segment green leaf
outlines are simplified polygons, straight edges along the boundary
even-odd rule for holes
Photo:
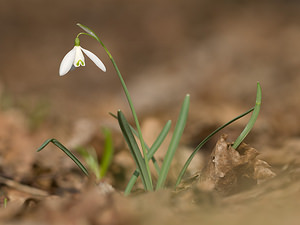
[[[209,139],[218,132],[235,121],[239,119],[248,114],[254,110],[254,108],[251,108],[251,109],[233,119],[218,128],[210,134],[195,148],[193,152],[189,157],[187,161],[185,163],[178,177],[176,182],[175,187],[177,187],[181,181],[188,167],[195,155]]]
[[[37,152],[38,152],[45,148],[50,142],[52,143],[62,150],[68,157],[72,159],[79,168],[83,171],[86,176],[89,176],[88,171],[81,163],[74,154],[70,151],[58,141],[57,140],[53,138],[54,139],[49,139],[44,142],[38,149]]]
[[[141,176],[145,189],[146,190],[151,191],[153,190],[152,183],[149,176],[145,163],[144,158],[143,158],[135,139],[128,123],[123,113],[119,110],[118,113],[118,121],[124,137],[128,145],[135,162],[141,174]]]
[[[158,165],[154,156],[155,153],[159,148],[165,139],[170,129],[171,125],[171,120],[169,120],[164,127],[161,132],[156,139],[150,149],[146,143],[145,144],[148,151],[147,156],[149,160],[151,158],[153,162],[157,172],[159,174],[160,169]],[[134,135],[138,138],[139,138],[137,131],[130,125],[129,125]],[[109,114],[116,119],[118,119],[118,117],[112,113],[110,112]]]
[[[100,165],[100,176],[101,178],[104,177],[111,163],[113,156],[113,146],[112,135],[109,129],[103,129],[103,132],[105,140],[104,146],[104,150]]]
[[[138,177],[140,174],[141,173],[137,170],[135,170],[131,177],[131,178],[128,183],[124,192],[124,195],[127,196],[129,195],[132,189],[132,188],[136,182]]]
[[[152,145],[148,153],[148,157],[151,158],[153,157],[155,153],[161,145],[165,139],[170,129],[171,125],[171,120],[168,120],[166,124],[159,135],[158,136]]]
[[[152,158],[151,159],[153,162],[155,167],[158,174],[159,176],[160,170],[160,169],[154,156],[155,153],[159,148],[165,139],[170,129],[171,125],[171,121],[169,120],[164,127],[161,132],[158,136],[153,144],[149,150],[149,147],[145,144],[148,151],[147,155],[148,159]],[[132,132],[134,133],[137,138],[138,138],[138,133],[131,127]]]
[[[92,171],[94,173],[98,181],[101,177],[100,174],[100,167],[97,154],[94,148],[90,148],[78,147],[76,149],[81,156],[84,160],[88,166],[91,172]]]
[[[250,119],[248,123],[244,129],[234,143],[232,147],[233,149],[237,149],[238,147],[249,133],[253,127],[259,114],[260,109],[261,105],[262,93],[260,84],[258,81],[257,86],[257,88],[256,103],[252,114]]]
[[[171,121],[169,120],[164,127],[161,132],[158,136],[156,140],[148,152],[148,159],[151,158],[158,173],[159,176],[160,170],[160,169],[154,157],[155,152],[156,152],[164,140],[168,133],[171,126]],[[127,185],[127,186],[124,193],[126,195],[130,194],[131,191],[140,173],[138,169],[136,169]],[[131,127],[134,132],[136,132],[136,131]]]
[[[158,180],[156,187],[156,191],[157,190],[164,187],[165,181],[172,161],[177,148],[185,126],[188,114],[190,99],[190,95],[186,95],[181,110],[172,138],[168,149],[164,159],[162,167],[159,175]]]

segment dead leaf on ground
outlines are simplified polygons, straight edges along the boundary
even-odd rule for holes
[[[223,134],[218,141],[212,153],[209,161],[200,178],[199,186],[208,186],[220,193],[227,195],[243,189],[252,185],[258,184],[263,181],[274,177],[275,173],[271,171],[270,166],[267,162],[256,158],[259,154],[257,150],[244,143],[239,146],[237,150],[233,149],[231,146],[231,144],[226,142],[227,136]]]

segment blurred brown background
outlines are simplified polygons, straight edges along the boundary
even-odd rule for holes
[[[81,45],[98,55],[106,65],[108,71],[104,74],[87,58],[87,67],[76,69],[63,77],[59,77],[58,70],[62,58],[73,46],[74,38],[81,30],[75,24],[79,22],[92,28],[101,38],[113,55],[127,83],[140,116],[152,115],[163,112],[171,117],[173,112],[177,115],[178,107],[186,93],[190,93],[192,98],[191,111],[191,121],[222,120],[226,121],[253,106],[255,100],[256,82],[260,80],[263,90],[263,103],[259,126],[280,136],[299,135],[299,116],[300,108],[298,103],[300,79],[299,75],[300,63],[300,3],[296,1],[263,1],[155,0],[136,1],[110,0],[63,1],[59,0],[46,1],[38,0],[0,0],[0,22],[1,26],[0,45],[0,81],[2,93],[10,96],[16,104],[26,104],[30,109],[43,100],[49,104],[51,114],[73,120],[82,117],[91,117],[99,119],[108,119],[107,111],[115,111],[119,108],[126,110],[126,103],[116,74],[106,54],[96,41],[90,38],[81,36]]]
[[[0,178],[0,224],[24,224],[23,218],[30,217],[28,224],[137,224],[179,224],[183,221],[207,224],[290,224],[299,224],[300,106],[300,1],[292,0],[138,0],[0,0]],[[105,74],[88,59],[84,68],[79,68],[62,77],[58,75],[59,65],[64,56],[74,45],[74,39],[81,29],[76,26],[77,22],[87,25],[99,35],[114,57],[128,86],[140,119],[145,142],[151,145],[168,118],[173,120],[172,132],[182,102],[186,93],[191,93],[190,110],[186,128],[169,175],[170,185],[179,172],[180,167],[203,138],[219,126],[246,111],[255,104],[256,82],[260,81],[263,90],[263,100],[260,114],[254,128],[244,141],[261,153],[259,157],[270,164],[278,176],[269,183],[260,183],[255,187],[239,193],[231,198],[219,198],[207,188],[197,187],[182,197],[164,191],[135,196],[126,200],[117,195],[99,195],[98,187],[92,191],[93,178],[86,185],[82,175],[74,163],[53,145],[40,154],[35,151],[47,138],[56,138],[75,153],[77,146],[94,148],[101,160],[106,140],[99,127],[107,126],[113,133],[114,157],[109,171],[103,180],[119,191],[123,191],[135,167],[134,163],[123,139],[117,123],[108,113],[122,109],[129,120],[130,114],[121,86],[113,67],[101,46],[92,37],[80,36],[81,45],[101,58],[108,70]],[[205,152],[209,154],[198,154],[188,172],[192,174],[214,161],[210,154],[214,148],[218,134],[204,146],[200,153]],[[238,121],[221,132],[229,135],[228,141],[233,141],[241,132],[248,120],[249,116]],[[46,191],[45,199],[30,194],[18,193],[19,183]],[[225,177],[227,184],[227,175],[244,173],[242,164],[219,176]],[[156,155],[158,162],[162,162],[170,134]],[[7,210],[1,210],[5,205],[5,200],[9,199]]]

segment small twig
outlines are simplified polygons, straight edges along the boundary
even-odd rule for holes
[[[49,196],[48,192],[45,191],[40,189],[29,186],[22,184],[19,183],[13,180],[3,177],[0,176],[0,183],[20,191],[36,196],[44,197]]]

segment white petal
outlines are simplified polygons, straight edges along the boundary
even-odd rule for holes
[[[59,75],[62,76],[69,72],[73,64],[75,56],[75,48],[74,48],[68,52],[64,57],[60,65],[59,71]]]
[[[98,67],[104,72],[106,72],[106,68],[105,66],[102,62],[96,55],[89,51],[81,47],[81,50],[95,63],[97,67]]]
[[[79,67],[81,64],[81,66],[85,66],[85,61],[84,56],[81,50],[81,48],[82,47],[78,46],[73,47],[75,48],[75,54],[74,65],[75,67]]]

